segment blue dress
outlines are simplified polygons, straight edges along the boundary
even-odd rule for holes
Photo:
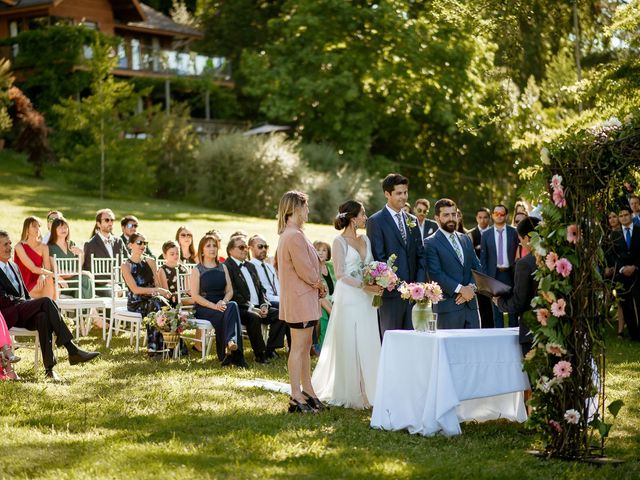
[[[140,313],[143,318],[152,312],[159,311],[162,307],[170,305],[162,296],[140,295],[134,293],[129,289],[128,293],[127,308],[130,311]],[[155,287],[154,276],[152,269],[144,259],[137,263],[128,259],[127,261],[130,267],[131,274],[135,282],[138,287],[149,288]],[[149,352],[163,349],[163,338],[161,332],[151,327],[147,326],[147,341]]]
[[[219,360],[223,360],[225,356],[225,348],[229,341],[234,341],[238,346],[238,351],[244,363],[242,341],[241,324],[238,306],[236,302],[232,301],[227,303],[227,309],[223,312],[215,310],[196,304],[195,309],[196,318],[209,320],[214,328],[216,337],[216,349]],[[196,268],[200,274],[199,289],[200,295],[209,301],[216,303],[224,298],[226,283],[226,277],[222,263],[216,267],[208,268],[201,264],[197,264]]]

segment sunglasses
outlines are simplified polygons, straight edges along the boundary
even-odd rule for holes
[[[139,246],[143,246],[141,245],[147,246],[149,242],[147,241],[142,240],[138,240],[134,242],[134,243]]]
[[[268,249],[269,247],[269,245],[265,244],[258,244],[256,245],[257,249],[261,250],[264,249]]]
[[[420,214],[423,213],[427,213],[427,209],[419,208],[415,208],[415,212]]]
[[[239,245],[234,248],[237,248],[242,251],[244,251],[248,248],[247,247],[246,245]]]
[[[113,223],[114,221],[114,219],[112,218],[103,218],[101,221],[105,223]]]
[[[190,233],[180,233],[180,237],[192,237],[194,236]]]
[[[496,216],[500,217],[504,217],[507,215],[501,212],[493,212],[493,215]]]
[[[137,223],[128,223],[127,225],[126,223],[126,228],[130,229],[139,227]]]

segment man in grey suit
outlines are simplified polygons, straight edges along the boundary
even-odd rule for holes
[[[493,226],[482,234],[481,243],[480,261],[483,273],[513,287],[514,281],[514,269],[519,242],[517,232],[515,228],[507,224],[508,208],[500,203],[493,208]],[[499,328],[504,327],[503,313],[494,305],[494,327]],[[514,327],[518,325],[516,315],[509,312],[509,327]]]
[[[447,198],[438,200],[435,205],[435,218],[439,225],[439,230],[425,240],[427,271],[429,279],[438,283],[443,290],[443,299],[432,307],[437,315],[438,328],[446,329],[479,328],[479,318],[478,305],[476,297],[476,286],[472,282],[472,269],[480,270],[480,263],[474,251],[470,238],[466,235],[456,231],[458,217],[456,203]]]

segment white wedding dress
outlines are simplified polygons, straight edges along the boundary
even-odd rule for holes
[[[360,287],[362,280],[362,265],[373,261],[369,239],[365,236],[367,247],[366,258],[362,259],[357,250],[348,244],[344,237],[339,236],[333,242],[332,255],[337,281],[333,297],[333,305],[326,334],[317,365],[312,376],[312,382],[315,392],[322,401],[334,405],[357,409],[368,408],[372,406],[375,394],[378,365],[381,347],[377,314],[377,309],[372,306],[373,295],[366,292]]]

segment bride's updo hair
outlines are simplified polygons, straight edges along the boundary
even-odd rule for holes
[[[351,219],[357,217],[362,210],[363,206],[360,202],[354,200],[350,200],[339,206],[338,213],[334,220],[334,226],[337,230],[341,230],[345,228],[349,225]]]

